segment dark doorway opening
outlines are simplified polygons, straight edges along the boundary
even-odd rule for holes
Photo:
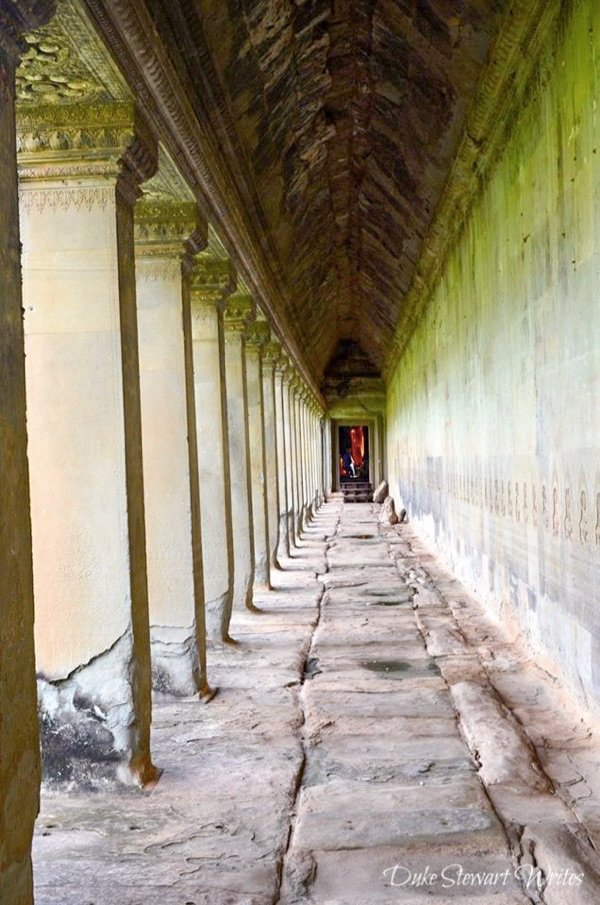
[[[344,426],[339,428],[339,475],[340,483],[351,483],[356,481],[369,482],[369,439],[367,426]]]

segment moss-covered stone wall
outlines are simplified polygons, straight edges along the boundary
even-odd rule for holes
[[[461,576],[496,613],[524,631],[534,650],[558,663],[581,695],[600,706],[600,108],[600,4],[583,1],[566,5],[549,38],[525,106],[515,119],[502,155],[487,179],[434,289],[411,341],[389,380],[387,390],[388,463],[391,491]]]

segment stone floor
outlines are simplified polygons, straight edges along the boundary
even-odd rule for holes
[[[550,676],[529,660],[520,642],[510,642],[421,543],[409,525],[380,529],[376,506],[332,501],[323,507],[277,580],[277,589],[258,598],[261,613],[237,615],[232,632],[240,645],[210,654],[211,680],[221,689],[211,704],[166,700],[157,703],[153,739],[154,760],[165,772],[152,792],[126,791],[89,794],[44,793],[34,852],[37,905],[372,905],[467,902],[471,905],[522,903],[600,903],[600,742]]]

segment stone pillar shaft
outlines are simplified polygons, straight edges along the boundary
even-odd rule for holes
[[[277,452],[277,473],[279,506],[278,519],[278,537],[277,554],[280,561],[290,555],[290,539],[288,529],[288,499],[289,487],[287,478],[288,462],[289,456],[286,437],[287,426],[286,409],[284,402],[287,391],[284,385],[282,369],[278,364],[275,370],[274,377],[275,417]]]
[[[23,330],[15,128],[15,69],[18,59],[21,33],[41,23],[42,14],[49,17],[51,10],[38,3],[39,21],[27,17],[29,4],[10,4],[4,11],[0,30],[0,249],[0,369],[0,470],[2,474],[0,485],[0,606],[2,613],[0,621],[0,847],[2,852],[0,870],[0,901],[17,905],[32,905],[31,839],[39,800],[40,767],[33,634],[33,587],[26,422],[24,342]]]
[[[289,370],[283,374],[283,413],[285,457],[286,503],[286,531],[288,539],[288,547],[292,553],[295,543],[294,518],[296,504],[294,482],[293,422],[293,415],[291,401],[290,376]]]
[[[313,515],[310,496],[310,460],[311,452],[308,433],[308,425],[306,401],[305,395],[303,396],[301,402],[302,436],[303,462],[303,480],[304,494],[305,522],[307,522]]]
[[[156,163],[156,146],[129,106],[101,112],[108,119],[124,117],[110,134],[111,146],[89,150],[97,135],[96,126],[85,119],[79,131],[70,133],[72,150],[58,163],[52,150],[56,126],[50,121],[47,133],[37,132],[37,150],[31,153],[28,134],[20,134],[21,202],[29,441],[36,610],[36,649],[43,719],[43,750],[48,774],[60,780],[75,778],[76,764],[87,781],[113,772],[115,759],[122,763],[118,776],[144,784],[156,777],[150,759],[150,664],[133,224],[133,208],[138,182],[151,175]]]
[[[296,503],[293,524],[294,533],[297,545],[300,539],[302,527],[303,509],[301,472],[302,468],[301,431],[299,411],[299,398],[298,396],[299,388],[297,384],[291,385],[291,403],[293,418],[293,447],[294,455],[293,459],[294,463],[294,479],[295,499]]]
[[[247,324],[254,316],[254,304],[249,296],[237,294],[229,297],[224,314],[224,342],[225,382],[227,397],[228,450],[231,481],[231,516],[234,527],[233,535],[234,577],[233,606],[239,608],[253,609],[253,592],[255,565],[252,498],[250,462],[247,385],[244,356],[243,333]]]
[[[279,515],[280,511],[279,490],[280,481],[278,457],[280,453],[279,431],[277,427],[274,360],[277,354],[277,344],[270,343],[265,348],[262,361],[263,402],[264,406],[265,474],[266,498],[268,513],[268,545],[270,569],[276,569],[278,565],[277,557],[279,534]]]
[[[184,240],[193,236],[198,212],[194,203],[140,201],[136,210],[136,269],[138,305],[146,526],[153,685],[159,691],[185,695],[209,693],[206,671],[204,596],[201,549],[193,549],[202,542],[193,525],[194,511],[199,504],[192,502],[191,472],[197,470],[195,424],[189,422],[190,396],[193,392],[189,306],[185,312],[182,279],[182,261],[185,251]]]
[[[263,321],[250,325],[245,338],[245,362],[248,403],[248,424],[250,459],[250,479],[251,484],[255,565],[255,587],[270,588],[270,550],[269,527],[270,515],[269,510],[267,476],[267,456],[265,436],[266,426],[266,403],[264,397],[264,388],[262,354],[262,348],[269,338],[270,332],[268,325]],[[270,423],[269,431],[273,431]]]
[[[222,300],[234,289],[234,276],[228,261],[200,256],[190,271],[190,299],[192,318],[193,352],[201,515],[207,639],[217,643],[230,640],[229,631],[233,599],[234,568],[230,481],[223,349]]]

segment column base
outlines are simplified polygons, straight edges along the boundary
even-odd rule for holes
[[[192,696],[200,692],[200,670],[196,636],[194,627],[185,628],[157,626],[151,626],[152,687],[154,691],[176,696]]]
[[[74,671],[66,679],[49,681],[42,676],[38,676],[38,692],[43,772],[43,783],[47,785],[64,784],[95,788],[117,781],[130,785],[144,786],[156,782],[160,774],[152,764],[148,744],[144,744],[143,718],[137,713],[134,704],[135,672],[132,635],[129,631],[108,649]]]
[[[229,628],[231,617],[233,597],[233,589],[228,589],[220,595],[210,600],[205,602],[206,640],[216,643],[236,643],[229,635]]]
[[[282,558],[289,558],[291,551],[291,544],[288,529],[288,518],[287,513],[279,515],[279,538],[277,550],[277,558],[280,562]]]
[[[234,582],[234,609],[238,612],[245,610],[252,612],[257,612],[257,608],[254,606],[253,599],[254,577],[254,572],[250,571],[242,575],[239,579]]]
[[[201,689],[198,695],[198,699],[200,703],[204,704],[208,704],[219,692],[219,686],[211,687],[207,685],[204,689]]]
[[[269,563],[266,556],[262,556],[257,559],[255,564],[254,585],[255,590],[267,591],[271,589],[269,569]]]
[[[0,902],[11,903],[11,905],[30,905],[33,901],[33,882],[31,858],[26,859],[4,865],[0,877]]]

